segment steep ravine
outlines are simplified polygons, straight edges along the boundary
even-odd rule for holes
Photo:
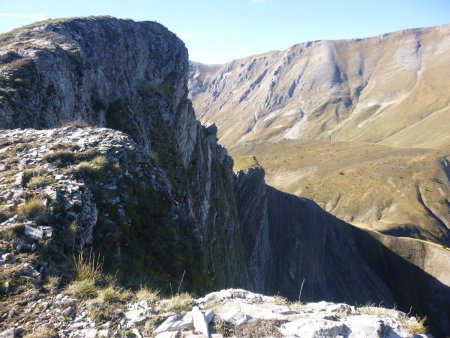
[[[245,172],[239,172],[237,176],[237,196],[243,201],[250,199],[251,203],[238,203],[238,209],[244,234],[257,233],[257,238],[244,243],[244,250],[250,269],[250,277],[256,268],[265,273],[257,281],[266,294],[281,294],[291,299],[300,299],[307,302],[322,299],[337,302],[347,302],[359,304],[373,303],[391,307],[395,305],[407,313],[410,309],[422,315],[427,315],[435,333],[441,334],[449,330],[450,314],[449,310],[450,298],[450,249],[421,240],[390,236],[357,228],[322,210],[317,204],[310,200],[281,192],[264,184],[264,172],[262,168],[252,168]],[[248,207],[253,208],[254,212],[249,212]]]
[[[40,256],[29,261],[37,270],[45,262],[54,261],[55,248],[64,247],[56,253],[69,257],[79,249],[93,250],[105,258],[105,268],[121,277],[123,283],[146,283],[168,288],[169,283],[183,283],[181,287],[201,293],[207,290],[235,286],[297,299],[302,284],[301,301],[330,300],[352,303],[382,302],[387,305],[397,304],[407,312],[411,306],[420,314],[428,314],[435,333],[449,332],[450,309],[450,251],[429,243],[390,237],[360,230],[328,214],[311,201],[277,191],[264,183],[264,170],[257,168],[233,175],[232,160],[217,142],[217,128],[200,126],[187,95],[188,61],[186,48],[179,39],[159,24],[98,17],[92,18],[60,20],[38,24],[9,33],[0,39],[0,126],[5,129],[22,128],[38,129],[3,131],[1,166],[5,193],[1,195],[2,219],[1,230],[1,244],[7,251],[17,252],[17,240],[26,240],[25,225],[36,228],[44,223],[57,228],[60,235],[65,233],[77,219],[79,212],[88,213],[88,219],[98,221],[79,224],[90,236],[76,235],[70,243],[65,243],[64,236],[52,238],[50,251],[42,242],[33,240]],[[78,186],[95,193],[88,195],[89,208],[80,202],[61,205],[53,196],[60,194],[61,185]],[[29,220],[14,216],[20,208],[35,196],[45,198],[49,218],[41,219],[28,214]],[[49,172],[48,183],[42,187],[31,187],[22,175],[41,168]],[[20,259],[34,256],[24,251]],[[65,124],[72,124],[66,128],[54,128]]]

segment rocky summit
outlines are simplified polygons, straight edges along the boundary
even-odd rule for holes
[[[110,16],[53,20],[35,24],[0,36],[0,43],[0,196],[0,331],[4,337],[67,336],[71,337],[136,336],[178,337],[183,336],[355,336],[408,337],[429,330],[438,336],[450,332],[450,251],[445,247],[417,239],[395,237],[355,227],[326,212],[311,200],[282,192],[265,184],[265,170],[255,160],[251,167],[233,174],[233,161],[217,142],[217,127],[204,127],[197,121],[188,96],[188,61],[186,48],[176,36],[158,23],[115,19]],[[264,296],[241,290],[225,290],[196,299],[186,291],[199,296],[232,286],[279,297]],[[390,310],[369,304],[381,304]]]

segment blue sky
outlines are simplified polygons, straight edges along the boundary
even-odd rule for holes
[[[122,18],[130,18],[138,21],[147,20],[156,21],[163,24],[182,38],[188,48],[192,60],[207,63],[221,63],[249,55],[268,51],[285,49],[294,44],[311,40],[353,38],[370,36],[407,28],[429,26],[450,23],[450,0],[327,0],[141,0],[116,1],[112,0],[78,0],[74,1],[58,0],[0,0],[0,32],[5,32],[14,28],[47,18],[94,15],[110,15]]]

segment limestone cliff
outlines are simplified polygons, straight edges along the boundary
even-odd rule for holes
[[[151,191],[129,191],[138,198],[136,214],[130,216],[130,246],[138,238],[144,241],[155,234],[134,233],[135,227],[151,227],[163,222],[163,235],[183,236],[187,234],[194,242],[186,239],[179,242],[195,248],[179,262],[173,261],[172,278],[180,280],[185,270],[188,284],[203,288],[208,285],[221,286],[246,283],[247,276],[242,257],[242,250],[234,200],[232,163],[225,150],[216,143],[215,130],[202,127],[196,120],[190,102],[187,97],[188,56],[183,42],[161,25],[151,22],[136,23],[130,20],[118,20],[107,16],[81,19],[56,20],[37,24],[1,36],[0,116],[2,128],[30,128],[47,129],[74,122],[97,127],[108,127],[125,132],[138,144],[142,160],[153,174],[146,175],[147,184],[153,187]],[[165,200],[162,207],[158,202],[152,205],[147,195],[156,192]],[[165,219],[151,219],[154,212]],[[145,266],[147,257],[135,262]],[[185,259],[190,259],[193,266],[185,264]],[[151,255],[144,252],[138,257]],[[103,253],[114,248],[108,247]],[[195,265],[199,269],[191,269]]]

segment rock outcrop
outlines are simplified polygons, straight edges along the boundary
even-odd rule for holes
[[[198,299],[192,299],[191,303],[183,308],[170,312],[166,311],[169,301],[165,300],[150,302],[145,298],[133,300],[123,304],[87,304],[74,297],[61,293],[28,302],[21,314],[17,314],[18,320],[14,328],[0,332],[0,337],[12,337],[29,333],[39,335],[88,338],[124,336],[143,337],[152,336],[157,338],[170,337],[192,338],[255,337],[372,337],[391,338],[395,337],[429,337],[419,319],[408,315],[400,311],[373,306],[356,307],[345,304],[322,302],[308,304],[297,302],[291,303],[281,297],[270,297],[240,289],[228,289],[208,294]],[[29,317],[33,317],[33,313],[41,319],[35,328],[24,328],[22,321]],[[107,318],[100,315],[101,311],[110,312]]]
[[[232,160],[217,142],[217,127],[202,127],[196,120],[187,93],[188,62],[186,49],[180,40],[160,25],[148,22],[138,23],[106,17],[45,21],[1,37],[0,60],[0,127],[7,128],[0,133],[1,204],[0,247],[4,269],[1,273],[2,300],[14,307],[43,297],[49,277],[58,278],[57,290],[74,278],[72,255],[80,250],[90,257],[104,257],[103,271],[122,285],[130,288],[149,285],[167,290],[173,286],[201,293],[206,290],[237,286],[297,299],[301,287],[303,301],[330,300],[351,303],[383,302],[387,305],[397,304],[407,312],[412,305],[416,314],[430,314],[434,332],[449,332],[449,251],[423,242],[423,255],[414,254],[412,242],[362,231],[322,211],[314,202],[277,191],[264,183],[264,172],[260,167],[233,175]],[[207,331],[200,318],[209,316],[198,308],[191,315],[197,331]],[[139,324],[147,319],[135,305],[124,316]],[[350,334],[352,325],[342,323],[328,327],[333,331]],[[301,323],[280,327],[288,335],[303,331]],[[95,324],[86,319],[84,337],[97,333]],[[4,308],[0,312],[3,322],[12,321],[16,314]]]
[[[185,282],[204,286],[212,283],[223,286],[246,283],[247,277],[242,257],[242,250],[234,200],[232,163],[225,150],[217,144],[215,130],[202,127],[196,120],[187,93],[188,60],[186,47],[176,36],[161,25],[151,22],[136,23],[130,20],[119,20],[109,17],[57,20],[38,24],[3,36],[1,42],[0,112],[2,128],[34,128],[47,129],[74,122],[97,127],[108,127],[125,132],[138,144],[142,159],[151,170],[159,173],[144,176],[163,182],[157,194],[164,197],[164,205],[153,205],[144,191],[135,196],[147,201],[138,207],[130,225],[151,227],[151,223],[164,223],[169,230],[175,223],[184,236],[176,230],[173,235],[193,237],[189,240],[180,241],[191,247],[191,260],[196,269],[187,269]],[[172,276],[179,280],[188,266],[178,261]],[[154,210],[160,219],[151,221],[140,215],[145,210]],[[153,236],[131,231],[133,238]]]

